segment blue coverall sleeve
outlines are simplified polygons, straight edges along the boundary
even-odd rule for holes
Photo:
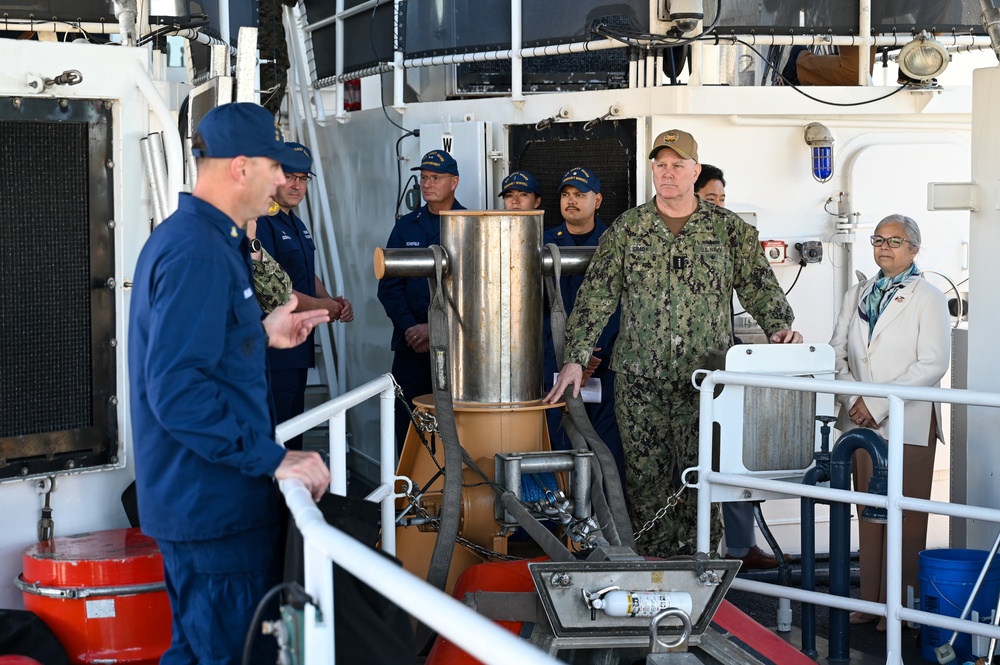
[[[267,343],[256,300],[244,296],[244,287],[235,283],[225,263],[206,257],[187,258],[157,270],[157,282],[152,287],[155,306],[151,308],[149,352],[145,358],[150,408],[163,427],[179,442],[206,460],[235,467],[248,476],[273,475],[286,451],[270,437],[262,435],[239,415],[225,386],[245,381],[264,380],[263,350],[258,347]],[[267,403],[259,405],[266,417]],[[213,284],[216,288],[205,289],[205,284]]]

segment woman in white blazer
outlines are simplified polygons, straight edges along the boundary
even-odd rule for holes
[[[879,274],[851,288],[846,294],[831,342],[836,353],[837,380],[917,386],[938,386],[950,362],[950,324],[945,296],[922,278],[914,262],[921,243],[919,227],[911,218],[892,214],[879,222],[871,239]],[[924,498],[930,497],[936,441],[943,438],[940,426],[940,405],[926,402],[906,402],[904,413],[904,460],[903,491],[906,496]],[[885,556],[885,525],[859,522],[861,599],[886,603]],[[888,436],[888,399],[840,395],[837,428],[843,432],[858,426],[876,429],[884,437]],[[903,554],[903,590],[912,585],[918,598],[918,554],[926,545],[927,513],[904,513],[902,550]],[[858,453],[852,462],[855,490],[866,492],[873,467],[869,455]],[[858,612],[851,614],[851,624],[877,622],[877,630],[885,631],[885,618]]]

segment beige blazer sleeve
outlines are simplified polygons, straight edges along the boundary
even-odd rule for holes
[[[835,349],[837,380],[913,386],[937,386],[948,368],[951,351],[950,319],[944,294],[923,279],[917,279],[899,291],[880,316],[869,343],[868,326],[857,313],[859,295],[871,281],[852,287],[847,293],[830,342]],[[937,411],[938,437],[942,439],[939,405],[922,402],[906,402],[904,414],[904,441],[910,444],[926,445],[930,426],[931,408]],[[865,398],[865,403],[875,420],[880,423],[880,434],[887,436],[888,400],[883,398]],[[840,411],[837,427],[842,430],[853,428],[847,413],[856,400],[857,396],[839,396]]]

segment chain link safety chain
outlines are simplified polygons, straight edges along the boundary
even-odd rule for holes
[[[677,505],[679,497],[688,487],[688,483],[682,483],[681,487],[672,495],[668,498],[666,504],[660,508],[652,518],[644,524],[640,530],[635,535],[634,541],[638,542],[646,532],[648,532],[654,525],[658,521],[666,515],[668,511]]]
[[[520,561],[524,558],[501,553],[481,546],[459,535],[456,539],[456,543],[460,544],[475,553],[487,559],[494,559],[504,561]],[[420,505],[419,500],[413,493],[407,493],[406,495],[410,502],[410,504],[420,516],[426,519],[430,525],[439,528],[440,520],[432,516]]]
[[[402,388],[392,376],[395,396],[404,406],[412,423],[419,432],[437,433],[437,422],[435,416],[428,412],[421,412],[413,410],[403,394]]]

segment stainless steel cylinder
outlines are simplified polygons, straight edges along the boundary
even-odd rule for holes
[[[398,248],[394,249],[376,248],[374,255],[373,264],[376,278],[381,280],[385,277],[429,277],[435,275],[434,256],[433,251],[429,248]],[[448,256],[444,257],[444,274],[449,274],[448,261]]]
[[[434,274],[434,257],[431,248],[376,248],[373,263],[376,278],[381,279],[385,277],[428,277]],[[561,275],[577,275],[585,273],[596,249],[595,247],[559,247]],[[542,273],[548,277],[554,274],[554,257],[547,247],[542,248]],[[444,275],[449,273],[449,260],[445,256]]]
[[[560,270],[562,275],[577,275],[584,274],[589,266],[596,247],[559,247],[560,259]],[[548,275],[554,274],[554,258],[546,246],[543,250],[543,274]]]
[[[510,213],[506,211],[450,211],[441,213],[441,243],[449,258],[449,276],[444,279],[445,294],[448,300],[450,361],[448,378],[456,401],[489,403],[522,403],[540,399],[542,382],[542,255],[543,217],[541,211]]]

